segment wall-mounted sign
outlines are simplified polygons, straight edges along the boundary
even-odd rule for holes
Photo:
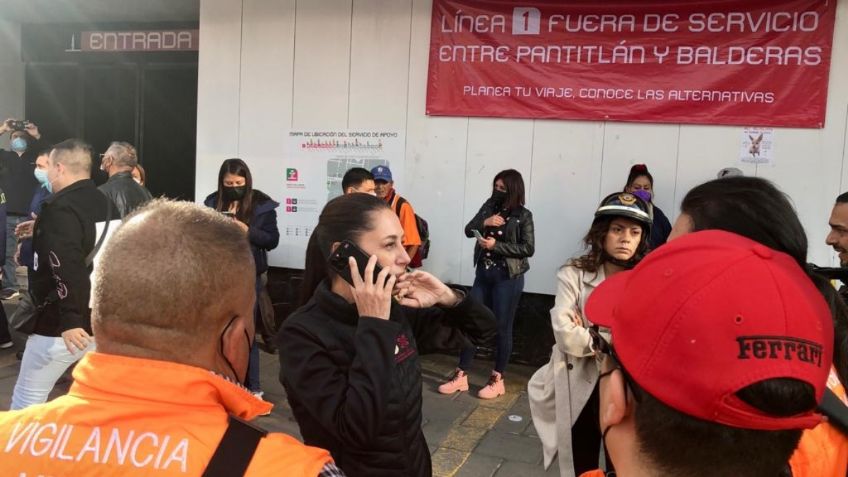
[[[699,0],[598,2],[551,0],[433,0],[429,70],[426,112],[432,115],[601,120],[823,128],[837,2],[832,0],[750,0],[707,2]]]
[[[132,31],[84,31],[79,34],[79,40],[77,34],[72,35],[70,41],[70,47],[67,51],[94,52],[110,53],[115,52],[146,52],[169,51],[198,51],[199,30],[195,29],[184,30]]]

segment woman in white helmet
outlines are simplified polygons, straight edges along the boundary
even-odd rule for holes
[[[590,329],[597,328],[585,318],[584,307],[589,295],[605,279],[616,273],[634,267],[648,251],[648,242],[652,220],[647,203],[630,193],[616,193],[606,197],[601,203],[590,228],[584,239],[586,254],[569,260],[557,273],[557,292],[551,318],[555,340],[550,361],[535,373],[528,384],[528,393],[533,422],[542,443],[545,469],[549,467],[558,453],[560,475],[572,477],[587,471],[599,468],[599,450],[602,443],[598,420],[598,371]]]

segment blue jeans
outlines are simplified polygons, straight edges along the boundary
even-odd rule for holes
[[[508,270],[505,266],[486,268],[481,262],[476,269],[475,280],[471,290],[471,297],[482,303],[494,313],[497,324],[497,335],[495,355],[495,372],[503,373],[511,354],[513,342],[513,325],[516,311],[524,285],[524,275],[510,279]],[[459,368],[465,371],[469,370],[475,354],[476,348],[472,346],[461,350]]]
[[[253,343],[249,354],[249,358],[246,387],[253,392],[257,392],[261,391],[260,376],[259,349],[255,335],[254,336]],[[254,309],[254,327],[258,326],[258,321],[261,320],[259,308],[259,295],[261,287],[261,280],[257,275],[255,288],[256,296],[256,301]]]
[[[16,275],[17,264],[14,261],[14,256],[16,251],[17,241],[15,234],[15,229],[18,224],[27,220],[27,217],[20,216],[8,215],[6,225],[6,260],[2,267],[3,271],[3,281],[2,288],[12,288],[16,290],[20,289]]]

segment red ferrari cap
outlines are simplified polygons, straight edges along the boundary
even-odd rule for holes
[[[791,378],[808,383],[815,388],[817,401],[821,402],[832,360],[833,330],[830,311],[823,297],[799,265],[789,256],[748,239],[725,231],[711,230],[688,234],[669,242],[648,255],[632,270],[619,273],[605,280],[588,299],[586,316],[594,323],[611,329],[616,356],[633,380],[648,393],[673,409],[697,418],[739,428],[766,430],[812,428],[822,420],[814,410],[795,416],[783,417],[768,414],[747,404],[736,396],[737,391],[757,382],[774,378]]]

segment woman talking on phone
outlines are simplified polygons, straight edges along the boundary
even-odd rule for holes
[[[219,171],[217,192],[210,194],[205,200],[205,205],[231,217],[247,235],[253,255],[256,272],[256,282],[257,304],[261,286],[260,276],[268,271],[267,251],[276,248],[279,242],[279,234],[275,209],[280,205],[266,194],[253,188],[252,176],[246,163],[239,158],[224,160]],[[259,350],[255,340],[251,347],[246,385],[250,391],[260,398],[263,394],[259,378]],[[258,326],[262,321],[259,317],[258,303],[255,308],[255,320]]]
[[[474,261],[476,272],[471,294],[494,312],[497,322],[497,335],[494,368],[487,383],[478,393],[480,399],[492,399],[505,394],[503,375],[512,350],[512,330],[517,307],[524,285],[524,275],[529,269],[528,258],[534,254],[534,226],[532,214],[525,206],[525,191],[523,178],[518,171],[510,169],[499,172],[493,179],[491,197],[486,200],[478,212],[465,227],[466,237],[477,237],[474,252]],[[469,390],[467,374],[476,350],[472,345],[462,350],[458,366],[452,377],[438,388],[443,395]]]
[[[450,288],[425,271],[405,272],[410,259],[402,244],[403,229],[396,215],[383,201],[367,194],[352,194],[335,198],[325,205],[307,248],[301,307],[285,321],[277,337],[281,366],[280,377],[305,443],[329,450],[337,464],[349,476],[428,476],[432,475],[429,451],[421,428],[422,380],[418,355],[426,352],[456,350],[471,342],[482,343],[494,334],[494,321],[490,311],[457,289]]]

